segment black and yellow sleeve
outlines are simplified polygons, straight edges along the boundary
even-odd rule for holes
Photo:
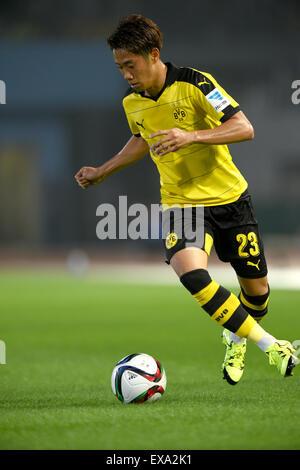
[[[201,79],[197,82],[196,87],[200,93],[196,94],[196,98],[200,107],[204,110],[206,114],[211,116],[223,123],[239,111],[240,111],[240,106],[222,87],[209,73],[201,72],[199,78]]]
[[[240,110],[239,104],[230,96],[212,76],[212,75],[206,72],[202,72],[192,68],[185,68],[187,67],[179,69],[181,70],[178,80],[188,82],[194,86],[193,93],[194,103],[196,107],[200,108],[201,112],[211,117],[215,120],[222,122],[227,120]]]

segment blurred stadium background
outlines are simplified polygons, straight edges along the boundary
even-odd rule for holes
[[[249,2],[215,0],[214,2],[191,1],[184,4],[180,1],[109,0],[42,0],[2,0],[0,8],[0,79],[6,83],[6,105],[0,105],[0,258],[2,268],[59,267],[80,274],[97,269],[97,275],[127,277],[130,271],[138,278],[175,282],[175,277],[164,263],[161,241],[129,240],[99,241],[96,236],[96,207],[104,202],[118,206],[119,195],[127,195],[129,204],[137,202],[148,205],[159,202],[159,180],[157,172],[149,157],[106,180],[102,185],[83,191],[75,184],[74,175],[82,165],[97,166],[115,154],[131,135],[120,102],[127,87],[115,65],[105,40],[122,16],[136,12],[152,18],[160,27],[164,34],[163,60],[169,60],[178,65],[191,66],[210,72],[239,103],[255,129],[255,141],[230,146],[236,164],[248,180],[260,223],[270,267],[270,275],[284,286],[300,288],[300,190],[299,127],[300,105],[293,105],[291,83],[300,77],[300,4],[298,0],[253,0]],[[218,274],[234,281],[233,274],[212,255],[212,265]],[[129,271],[127,263],[140,266]]]
[[[219,330],[191,299],[170,267],[165,264],[161,240],[100,240],[96,237],[97,207],[102,203],[118,204],[120,195],[128,196],[128,204],[141,203],[149,207],[160,200],[158,173],[149,156],[87,191],[80,190],[73,178],[82,165],[99,165],[118,152],[130,136],[121,101],[127,86],[116,67],[105,40],[121,18],[129,13],[140,13],[153,19],[164,33],[163,60],[210,72],[239,103],[255,129],[255,140],[230,146],[234,161],[248,180],[265,243],[272,294],[272,313],[263,324],[274,336],[299,341],[300,251],[300,189],[299,128],[300,106],[292,103],[292,82],[300,79],[300,0],[203,1],[155,0],[0,0],[0,79],[6,83],[6,104],[0,104],[0,281],[1,291],[0,366],[0,449],[216,449],[280,449],[299,449],[299,377],[282,382],[261,358],[261,350],[253,347],[248,356],[245,378],[238,389],[228,389],[220,374],[224,353]],[[168,378],[167,393],[155,408],[122,407],[111,393],[110,378],[113,365],[123,356],[136,351],[152,353],[163,362]],[[238,292],[236,279],[230,267],[218,261],[212,253],[210,271],[216,281]]]

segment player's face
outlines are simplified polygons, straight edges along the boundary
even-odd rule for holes
[[[113,51],[115,61],[124,78],[128,81],[129,85],[136,91],[140,92],[151,88],[154,79],[153,68],[155,61],[152,57],[152,54],[146,57],[139,55],[134,54],[123,49],[117,49]]]

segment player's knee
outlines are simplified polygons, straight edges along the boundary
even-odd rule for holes
[[[260,321],[265,317],[268,312],[268,308],[270,295],[270,288],[267,284],[267,292],[262,295],[251,295],[246,294],[242,288],[239,295],[239,299],[244,308],[256,321]]]
[[[205,269],[195,269],[184,274],[180,277],[180,281],[189,292],[193,295],[197,293],[206,287],[210,284],[212,280],[207,270]]]

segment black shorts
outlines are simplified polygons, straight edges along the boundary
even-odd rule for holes
[[[246,190],[237,201],[227,204],[216,206],[203,207],[201,217],[196,216],[196,207],[191,212],[193,220],[185,221],[182,214],[183,226],[187,224],[194,227],[198,224],[203,226],[203,236],[197,239],[186,238],[184,228],[180,236],[173,232],[174,226],[171,216],[170,230],[164,241],[166,259],[167,265],[175,253],[189,246],[195,246],[204,250],[209,254],[213,243],[219,259],[224,262],[230,262],[238,276],[246,278],[260,278],[267,275],[267,266],[264,254],[263,243],[258,228],[257,220],[255,216],[250,194]],[[163,219],[170,216],[168,214],[169,208],[163,215]],[[180,209],[183,215],[184,209]]]

